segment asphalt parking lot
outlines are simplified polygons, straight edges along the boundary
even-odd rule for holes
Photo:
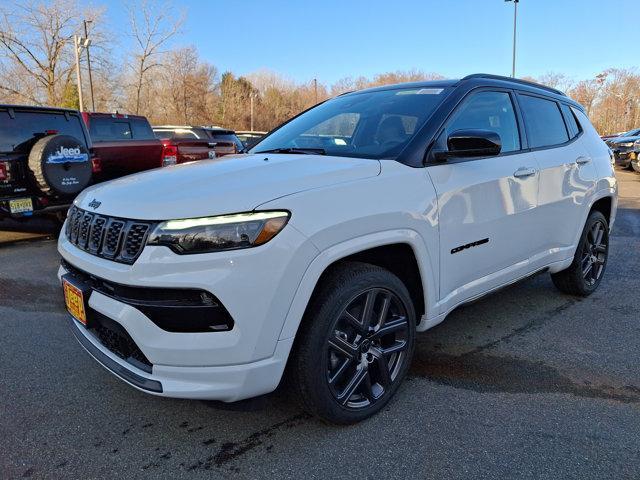
[[[574,299],[555,290],[548,275],[538,275],[454,312],[445,323],[420,336],[410,376],[386,410],[368,421],[352,427],[330,427],[304,415],[284,391],[239,404],[163,399],[140,393],[112,376],[85,353],[71,335],[55,274],[58,258],[49,227],[40,225],[25,238],[18,235],[20,227],[12,224],[0,236],[0,340],[0,478],[211,478],[233,476],[240,478],[288,477],[419,478],[595,478],[638,479],[640,468],[640,175],[618,170],[621,186],[619,211],[611,243],[611,257],[601,288],[588,299]]]

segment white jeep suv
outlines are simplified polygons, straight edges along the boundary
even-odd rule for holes
[[[300,114],[268,135],[247,154],[166,168],[126,177],[87,189],[75,201],[58,244],[63,261],[60,271],[72,332],[85,349],[112,373],[140,390],[169,397],[234,401],[274,391],[286,372],[307,410],[332,423],[356,423],[381,409],[394,394],[410,367],[416,334],[435,326],[458,306],[534,273],[547,270],[558,288],[568,294],[587,296],[599,286],[607,263],[609,233],[617,208],[617,186],[609,153],[580,106],[559,91],[526,82],[488,75],[473,75],[457,81],[426,82],[388,86],[341,95]]]

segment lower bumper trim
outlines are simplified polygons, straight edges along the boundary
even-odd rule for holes
[[[102,352],[80,332],[75,320],[69,315],[69,325],[77,341],[100,363],[112,372],[126,381],[141,389],[157,393],[163,393],[162,384],[158,381],[145,378],[129,370],[125,367],[116,362]]]

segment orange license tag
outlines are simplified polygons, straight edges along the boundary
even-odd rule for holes
[[[82,291],[63,278],[63,290],[67,309],[72,316],[81,323],[86,326],[87,324],[87,320],[83,295]]]

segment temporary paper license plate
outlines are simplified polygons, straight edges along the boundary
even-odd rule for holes
[[[21,199],[9,200],[10,213],[14,214],[25,213],[29,213],[33,212],[33,204],[31,198],[25,198]]]
[[[83,292],[78,288],[65,279],[63,279],[63,290],[67,309],[72,316],[81,323],[86,326],[87,324],[87,319],[83,294]]]

